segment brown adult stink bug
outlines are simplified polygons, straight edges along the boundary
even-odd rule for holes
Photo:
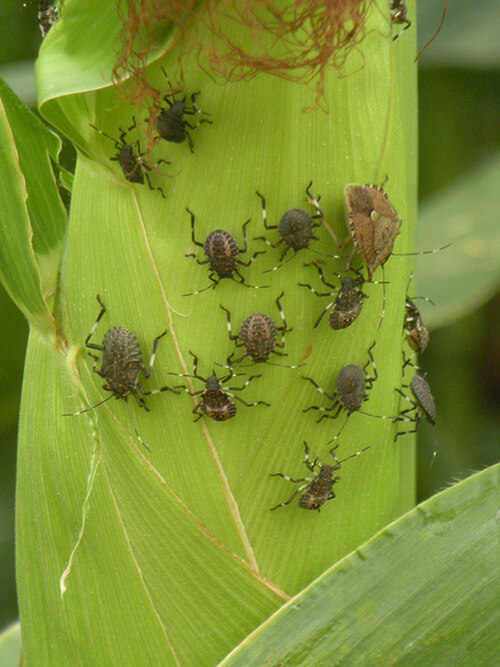
[[[228,360],[228,366],[230,373],[225,377],[219,380],[214,371],[212,375],[206,378],[198,374],[198,358],[191,350],[190,353],[193,358],[193,375],[179,374],[175,374],[181,377],[192,377],[205,383],[205,388],[195,392],[191,393],[187,387],[181,386],[176,388],[182,388],[191,396],[200,396],[199,402],[192,411],[196,416],[195,421],[199,420],[203,414],[216,421],[225,421],[235,416],[237,411],[236,405],[231,399],[231,397],[247,407],[251,407],[259,405],[269,406],[268,402],[260,401],[249,403],[231,392],[244,390],[252,380],[262,375],[251,375],[241,387],[225,387],[224,384],[236,376]]]
[[[91,407],[77,412],[63,415],[64,416],[76,416],[87,412],[91,410],[114,397],[125,400],[133,428],[139,441],[149,450],[149,448],[140,436],[134,423],[127,399],[129,395],[133,395],[139,407],[149,411],[143,399],[138,392],[146,396],[168,391],[178,394],[176,390],[166,386],[152,390],[145,390],[139,379],[141,372],[146,379],[150,377],[155,359],[159,340],[168,332],[165,331],[154,339],[152,352],[148,367],[144,366],[141,348],[138,340],[134,333],[125,327],[113,327],[106,332],[102,344],[98,344],[90,342],[98,324],[107,310],[98,294],[97,299],[101,309],[85,341],[85,347],[102,352],[101,367],[97,367],[99,359],[96,355],[88,353],[94,360],[93,371],[107,382],[102,386],[104,390],[111,392],[110,396]]]
[[[368,281],[372,281],[372,276],[378,266],[383,266],[392,253],[393,247],[396,237],[399,233],[402,222],[384,190],[383,186],[350,184],[345,187],[346,222],[354,243],[355,249],[364,258],[367,268]]]
[[[317,457],[312,464],[309,459],[309,447],[304,440],[305,450],[304,463],[310,472],[316,475],[312,478],[308,477],[298,479],[294,479],[282,473],[273,473],[269,476],[279,476],[290,482],[301,484],[294,492],[287,501],[281,503],[270,509],[273,511],[280,507],[290,504],[299,493],[303,492],[299,500],[299,507],[304,509],[320,511],[321,507],[329,500],[335,498],[335,494],[333,491],[333,486],[340,478],[334,475],[334,472],[340,469],[342,463],[349,459],[353,458],[370,448],[368,446],[357,452],[341,460],[337,458],[334,451],[337,447],[333,447],[330,452],[336,463],[335,465],[330,465],[320,462]],[[318,471],[316,474],[316,467]]]

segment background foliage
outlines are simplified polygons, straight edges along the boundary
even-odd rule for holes
[[[493,166],[500,144],[494,125],[493,109],[497,109],[500,95],[499,59],[495,57],[496,40],[488,51],[488,26],[486,21],[481,35],[482,53],[471,47],[477,43],[477,35],[465,32],[459,40],[454,38],[462,20],[458,7],[451,6],[442,33],[423,56],[420,67],[421,132],[420,189],[422,200],[422,215],[434,216],[437,206],[449,189],[460,184],[468,190],[468,179],[488,179],[491,172],[483,166],[489,157]],[[426,497],[458,476],[491,463],[498,458],[498,406],[494,403],[500,383],[499,356],[499,296],[493,297],[495,282],[492,278],[477,298],[479,309],[469,302],[466,306],[468,312],[455,312],[452,322],[440,321],[440,328],[433,330],[431,343],[421,363],[429,373],[439,412],[437,435],[439,454],[433,469],[428,468],[435,435],[426,429],[420,430],[421,466],[419,477],[420,497]],[[20,387],[26,332],[25,321],[2,291],[1,302],[4,325],[0,333],[1,406],[0,410],[1,448],[0,524],[2,553],[13,553],[12,497],[14,485],[16,417],[19,398],[13,389]],[[19,2],[4,2],[0,8],[0,25],[8,27],[0,41],[4,53],[0,53],[1,74],[25,100],[32,102],[34,97],[30,74],[39,39],[34,6],[23,9]],[[4,558],[0,585],[2,593],[1,625],[16,616],[12,559]],[[439,301],[439,276],[427,282],[420,279],[419,292]],[[432,33],[437,19],[423,16],[420,28],[423,42]],[[486,208],[490,211],[497,209],[491,202],[476,201],[478,214],[471,208],[466,213],[474,220]],[[440,310],[424,309],[428,324],[437,319]],[[26,66],[12,67],[23,58],[28,60]],[[462,12],[468,12],[468,4],[461,3]],[[482,17],[474,16],[476,27]],[[498,226],[492,218],[489,227]]]

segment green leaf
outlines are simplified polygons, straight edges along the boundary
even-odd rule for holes
[[[65,230],[66,214],[57,189],[50,160],[57,161],[61,143],[58,137],[48,130],[20,101],[4,83],[0,81],[0,142],[2,157],[2,177],[0,181],[2,205],[0,216],[2,251],[0,262],[0,275],[4,285],[14,301],[32,323],[45,329],[52,329],[52,324],[45,300],[54,294],[59,266],[62,238]]]
[[[498,567],[498,549],[500,490],[500,466],[496,465],[433,497],[387,527],[332,568],[282,608],[220,664],[226,666],[284,664],[288,665],[377,664],[429,665],[434,664],[479,665],[494,664],[500,649],[498,630],[500,622],[500,579]]]
[[[156,145],[152,158],[169,160],[172,165],[148,173],[154,187],[163,187],[166,196],[126,181],[114,157],[117,148],[89,124],[115,138],[137,118],[138,126],[126,139],[146,147],[141,111],[126,101],[127,86],[101,88],[109,57],[98,67],[80,39],[75,52],[81,60],[71,79],[66,35],[97,30],[104,41],[113,33],[108,14],[105,27],[70,12],[70,2],[51,44],[46,40],[38,68],[40,82],[45,82],[42,112],[85,149],[78,159],[57,301],[58,329],[64,342],[57,351],[32,334],[23,394],[18,493],[19,595],[26,661],[73,663],[84,649],[87,664],[120,663],[145,655],[186,664],[211,664],[222,657],[282,603],[414,502],[414,464],[411,440],[394,445],[395,424],[360,414],[352,415],[339,440],[339,459],[369,445],[372,449],[342,466],[336,499],[318,514],[301,510],[296,503],[272,513],[268,510],[292,493],[286,480],[268,477],[274,471],[303,477],[303,440],[309,441],[312,456],[328,462],[330,443],[345,419],[316,421],[314,412],[303,413],[308,406],[329,404],[301,375],[308,374],[332,393],[339,370],[350,362],[364,367],[372,342],[379,378],[370,394],[369,411],[378,416],[398,413],[403,316],[409,259],[394,256],[386,265],[386,316],[379,330],[383,296],[382,286],[367,284],[362,317],[347,331],[333,332],[324,320],[317,330],[312,327],[328,298],[319,299],[297,282],[309,282],[319,289],[317,271],[302,264],[318,257],[313,251],[337,253],[326,228],[317,229],[320,240],[276,272],[262,273],[278,264],[279,250],[273,249],[242,271],[249,285],[270,285],[258,291],[229,280],[198,296],[183,296],[209,285],[207,267],[184,255],[203,253],[192,241],[188,206],[196,215],[196,238],[202,241],[217,227],[229,231],[242,248],[242,225],[248,218],[249,255],[266,246],[252,238],[265,233],[274,244],[277,232],[264,232],[258,190],[266,196],[269,222],[274,225],[289,208],[307,207],[305,189],[312,178],[329,223],[341,238],[345,233],[343,190],[346,182],[381,183],[389,173],[388,192],[405,223],[395,249],[412,249],[416,209],[416,79],[413,64],[414,36],[391,43],[387,18],[373,10],[363,46],[352,54],[342,78],[328,70],[325,82],[329,112],[302,113],[315,96],[305,85],[262,75],[251,81],[220,86],[202,72],[193,53],[182,62],[187,95],[200,89],[198,101],[215,122],[193,130],[194,154],[186,143]],[[111,401],[81,416],[61,418],[108,397],[83,346],[98,314],[97,293],[107,307],[92,339],[99,344],[108,328],[124,325],[137,335],[146,363],[155,337],[166,330],[147,389],[189,382],[190,391],[202,391],[203,383],[168,375],[192,372],[191,350],[199,357],[199,373],[204,377],[220,369],[235,347],[228,339],[223,305],[230,309],[234,332],[249,313],[262,310],[279,322],[276,299],[283,290],[282,303],[291,331],[286,334],[285,355],[255,369],[242,362],[236,371],[258,376],[241,395],[246,402],[267,401],[272,407],[239,405],[235,419],[220,423],[204,418],[194,424],[190,397],[169,392],[147,399],[150,414],[129,400],[133,420],[152,453],[138,445],[124,401]],[[95,76],[86,93],[75,87],[86,57]],[[162,91],[166,84],[159,62],[146,69],[148,81]],[[173,78],[178,55],[174,48],[161,63]],[[51,95],[47,81],[58,81],[58,66],[65,84]],[[228,383],[241,387],[246,376]],[[337,270],[345,267],[346,258],[334,264]],[[67,587],[61,602],[59,585]]]
[[[455,181],[451,186],[432,195],[422,206],[418,231],[418,246],[423,249],[436,248],[451,241],[451,247],[440,253],[439,261],[435,261],[435,256],[423,256],[418,259],[419,294],[431,297],[438,307],[422,301],[419,306],[426,324],[434,328],[447,325],[473,311],[486,302],[496,293],[500,284],[500,231],[498,225],[492,223],[492,212],[498,208],[499,201],[497,184],[500,178],[500,153],[476,168],[467,176]]]
[[[0,664],[4,667],[17,667],[20,663],[22,656],[21,652],[22,648],[20,625],[18,622],[12,624],[3,630],[0,636]]]

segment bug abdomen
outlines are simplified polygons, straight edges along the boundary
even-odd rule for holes
[[[101,367],[98,374],[107,381],[110,390],[116,395],[124,398],[137,387],[140,372],[143,368],[143,358],[139,342],[134,333],[124,327],[115,327],[108,330],[103,340],[103,351]]]
[[[236,242],[232,235],[222,230],[217,230],[209,234],[203,246],[205,254],[209,260],[211,269],[221,277],[232,277],[237,267],[236,263],[239,255],[239,250]]]
[[[246,354],[255,362],[262,361],[266,361],[274,350],[277,333],[276,325],[273,319],[268,315],[264,313],[253,313],[244,320],[240,327],[239,336],[240,340],[243,344]]]

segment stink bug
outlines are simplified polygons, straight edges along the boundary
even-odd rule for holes
[[[235,342],[237,347],[243,347],[245,353],[232,363],[237,363],[248,356],[254,363],[267,362],[271,354],[279,356],[287,356],[276,348],[284,348],[285,342],[284,337],[286,332],[292,331],[288,327],[280,301],[284,295],[283,291],[275,301],[283,324],[278,327],[270,316],[264,313],[257,312],[250,315],[244,319],[240,327],[238,336],[232,333],[230,311],[221,305],[221,309],[225,311],[227,316],[227,329],[230,340]],[[276,341],[278,332],[281,332],[281,342]]]
[[[167,104],[169,108],[162,108],[159,113],[156,119],[156,128],[161,138],[168,142],[180,143],[187,139],[191,152],[193,152],[194,148],[192,140],[187,128],[193,130],[203,123],[212,123],[212,121],[205,118],[200,119],[196,125],[191,125],[185,118],[185,116],[192,116],[204,113],[196,107],[195,99],[199,92],[191,93],[190,99],[191,101],[191,108],[186,108],[186,97],[176,101],[174,93],[165,95],[163,99]],[[169,79],[164,70],[163,72],[170,86]]]
[[[335,291],[335,299],[326,305],[314,324],[315,329],[318,326],[326,312],[331,309],[329,320],[329,326],[334,330],[339,330],[349,327],[359,316],[361,312],[363,304],[363,300],[367,296],[358,288],[364,284],[364,279],[360,274],[354,279],[350,276],[344,276],[340,288],[338,288],[325,280],[322,268],[315,262],[311,262],[316,268],[323,284]],[[297,283],[301,286],[307,287],[318,297],[333,296],[334,292],[318,293],[311,285],[302,283]]]
[[[392,23],[401,25],[405,23],[405,27],[398,34],[393,37],[393,41],[397,39],[402,32],[407,29],[411,26],[411,22],[407,19],[407,6],[405,0],[389,0],[389,5]]]
[[[421,315],[413,300],[414,299],[423,299],[433,304],[432,300],[427,297],[414,297],[410,298],[407,294],[405,305],[404,328],[406,339],[409,345],[415,352],[420,353],[424,352],[429,342],[429,333],[423,322]],[[407,292],[412,279],[412,275],[410,275]]]
[[[299,493],[303,492],[299,500],[299,507],[304,509],[320,511],[322,506],[329,500],[335,498],[335,494],[333,490],[333,486],[340,478],[333,474],[340,469],[342,463],[349,459],[353,458],[370,448],[368,446],[340,461],[333,451],[337,448],[333,447],[330,452],[335,461],[335,465],[331,465],[320,462],[317,457],[312,464],[309,458],[309,447],[304,440],[305,450],[304,463],[310,472],[316,475],[312,478],[308,477],[294,479],[282,473],[273,473],[269,476],[279,476],[292,483],[301,484],[294,492],[287,501],[281,503],[270,509],[273,511],[280,507],[290,504]]]
[[[415,424],[413,430],[397,432],[394,439],[396,441],[399,436],[411,433],[415,433],[418,429],[421,419],[423,418],[434,427],[436,423],[436,409],[434,399],[432,395],[430,387],[426,380],[420,375],[414,375],[409,385],[402,385],[404,389],[410,389],[413,399],[408,396],[401,389],[397,388],[396,391],[409,403],[411,407],[404,409],[400,413],[393,421],[411,422]],[[437,453],[436,444],[435,442],[433,456],[431,464],[432,465]]]
[[[45,38],[52,26],[57,22],[59,17],[57,4],[58,3],[50,0],[42,0],[39,2],[38,13],[38,22],[42,37]]]
[[[133,123],[126,131],[119,127],[120,135],[118,141],[109,135],[91,124],[90,125],[93,129],[114,142],[117,151],[116,155],[109,158],[112,161],[117,161],[122,169],[125,178],[129,183],[144,184],[146,182],[150,190],[158,190],[164,199],[165,197],[163,190],[159,187],[154,187],[151,183],[148,172],[152,171],[152,167],[148,164],[144,158],[146,154],[141,152],[139,139],[130,145],[126,140],[126,135],[137,127],[135,118],[133,118]],[[161,159],[156,164],[164,163],[170,164],[167,160]]]
[[[152,390],[145,390],[139,379],[141,372],[146,379],[150,377],[155,359],[159,340],[168,332],[165,331],[154,339],[152,352],[148,367],[144,366],[141,348],[138,340],[134,333],[125,327],[114,327],[108,330],[104,337],[102,344],[98,344],[90,342],[98,324],[107,310],[98,294],[97,299],[101,309],[85,341],[85,347],[102,352],[101,367],[97,367],[99,359],[96,355],[88,353],[94,360],[93,371],[107,382],[102,386],[104,390],[111,392],[110,396],[91,407],[77,412],[63,415],[64,416],[74,416],[82,414],[91,410],[114,397],[125,400],[132,424],[138,440],[148,449],[147,445],[140,436],[135,426],[127,399],[129,395],[133,395],[139,407],[149,411],[143,399],[138,392],[146,396],[168,391],[178,394],[176,390],[166,386]]]
[[[251,375],[241,387],[226,387],[222,385],[236,376],[229,364],[230,373],[219,381],[214,371],[210,377],[206,378],[198,374],[198,358],[191,350],[190,353],[193,358],[193,375],[180,374],[181,377],[192,377],[205,383],[205,388],[196,392],[192,393],[185,387],[177,387],[183,389],[191,396],[200,396],[199,402],[192,411],[196,416],[195,421],[201,418],[203,414],[216,421],[225,421],[235,416],[237,411],[236,405],[231,400],[231,397],[247,407],[252,407],[258,405],[265,405],[269,407],[269,403],[262,401],[257,401],[250,404],[231,392],[244,390],[252,380],[262,375]]]
[[[209,280],[213,283],[206,287],[193,293],[185,294],[183,296],[192,296],[216,287],[222,278],[228,278],[235,280],[235,273],[239,278],[239,282],[245,286],[257,289],[269,286],[255,286],[246,284],[244,277],[238,270],[238,265],[250,266],[258,255],[263,254],[264,251],[258,251],[254,253],[247,263],[239,259],[240,254],[247,252],[246,225],[250,223],[250,218],[242,226],[244,244],[243,249],[239,248],[233,236],[226,231],[218,230],[211,232],[203,243],[196,240],[195,235],[195,217],[191,210],[186,208],[191,217],[191,237],[194,244],[202,248],[208,260],[199,260],[195,253],[189,253],[185,257],[193,257],[198,264],[202,265],[209,264],[210,268]]]
[[[269,272],[277,270],[293,258],[298,251],[309,247],[311,240],[320,240],[314,234],[314,229],[321,226],[322,222],[315,222],[315,219],[319,218],[323,219],[323,215],[318,203],[319,199],[314,198],[310,192],[312,181],[306,189],[309,202],[313,205],[316,210],[316,215],[312,215],[301,209],[292,209],[285,212],[278,225],[269,225],[267,221],[266,198],[257,191],[256,193],[261,200],[264,227],[268,230],[277,229],[279,236],[279,240],[272,244],[265,236],[254,237],[254,240],[262,240],[273,249],[283,244],[284,248],[279,259],[279,264],[264,272]],[[282,262],[290,249],[294,253],[286,261]]]

